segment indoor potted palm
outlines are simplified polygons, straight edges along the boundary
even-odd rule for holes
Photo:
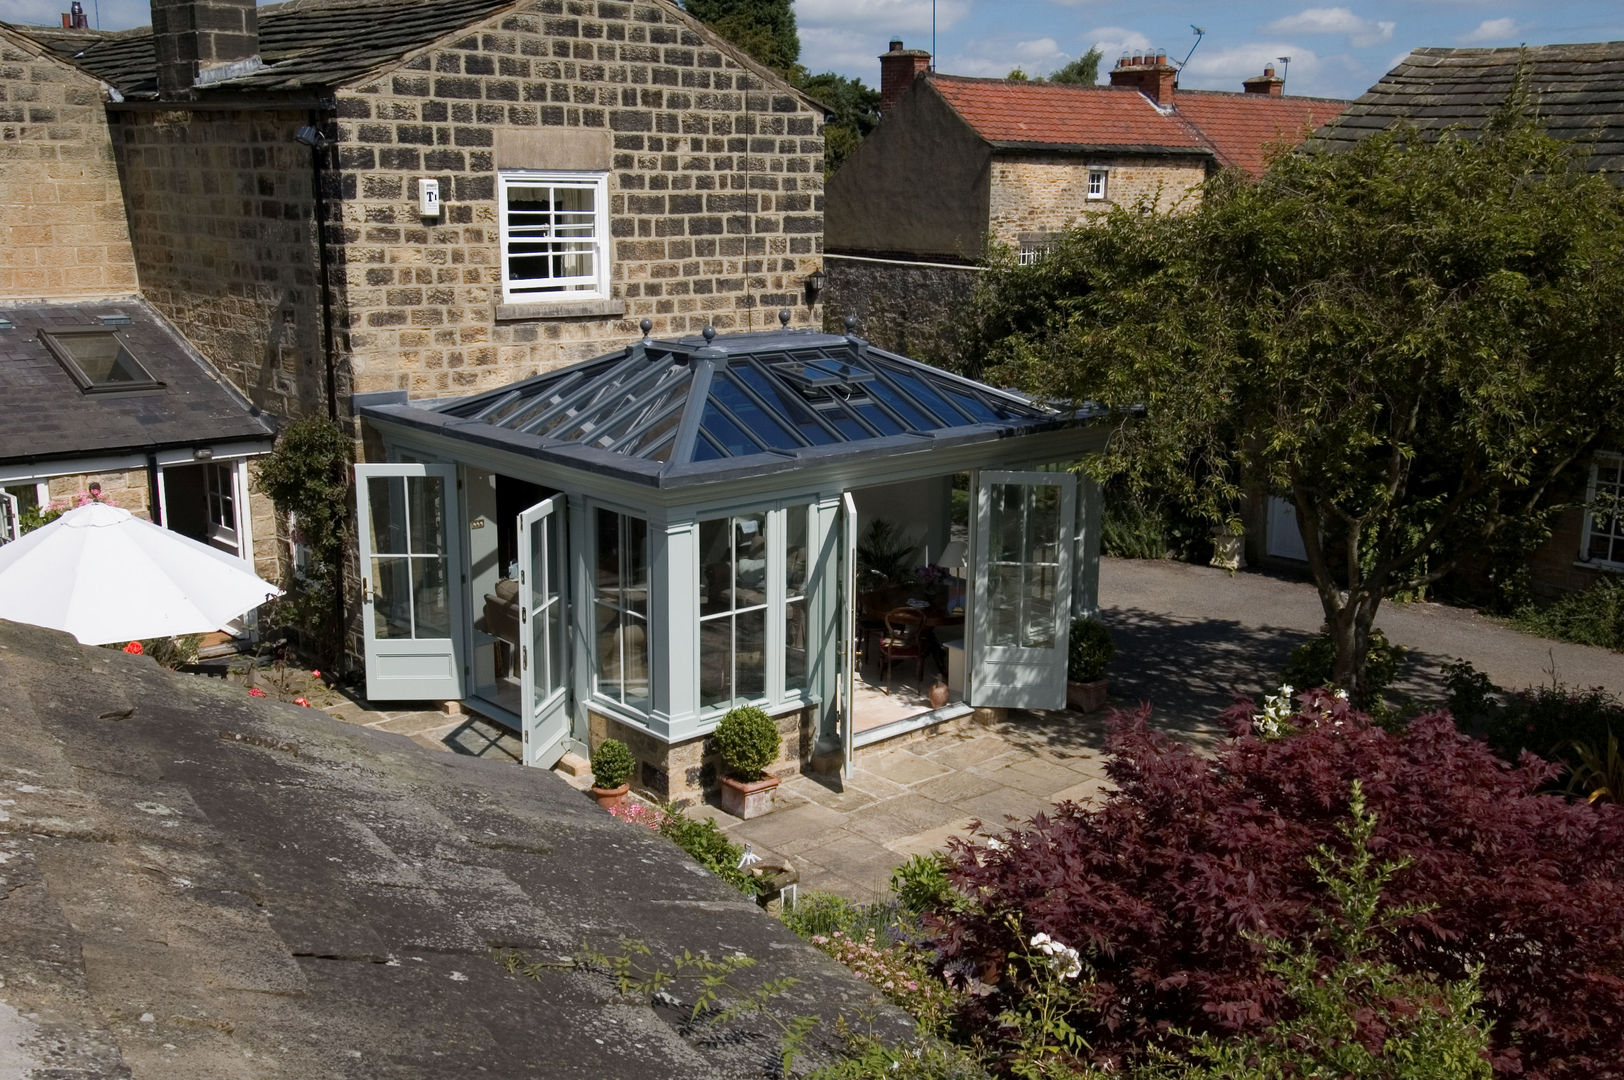
[[[1096,711],[1104,707],[1107,701],[1107,689],[1106,668],[1115,651],[1115,643],[1108,629],[1098,620],[1091,618],[1081,618],[1073,621],[1070,629],[1067,674],[1067,700],[1071,708],[1086,713]]]
[[[592,794],[602,808],[611,809],[623,802],[629,790],[629,779],[636,764],[629,749],[621,740],[609,738],[600,743],[590,760],[593,777]]]
[[[740,819],[749,819],[767,813],[772,809],[778,778],[767,775],[767,770],[778,757],[781,740],[776,724],[765,712],[753,705],[731,709],[717,725],[714,738],[724,771],[720,790],[722,809]]]

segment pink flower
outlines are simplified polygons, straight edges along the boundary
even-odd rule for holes
[[[257,687],[252,687],[248,689],[249,696],[260,698],[266,697],[266,694],[264,690]]]
[[[293,699],[293,703],[303,707],[310,708],[311,706],[310,702],[304,697],[300,696]]]
[[[123,647],[123,652],[134,655],[140,655],[144,654],[144,649],[140,641],[133,640]]]
[[[318,670],[312,670],[310,675],[314,678],[321,678],[321,672]]]

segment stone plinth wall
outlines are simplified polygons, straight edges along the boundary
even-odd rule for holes
[[[82,499],[89,499],[89,486],[92,482],[101,484],[101,500],[145,519],[151,520],[151,484],[147,469],[129,469],[94,473],[54,476],[46,481],[51,502],[71,508]]]
[[[120,296],[137,292],[137,277],[99,81],[47,55],[34,43],[0,28],[0,298],[25,299]]]
[[[832,254],[827,259],[827,286],[824,293],[825,328],[833,333],[844,333],[844,318],[849,315],[857,318],[857,333],[881,347],[921,361],[956,370],[967,370],[957,321],[971,300],[980,273],[974,266],[928,265],[902,260],[892,262],[847,258]]]
[[[325,373],[320,325],[322,309],[317,270],[311,149],[293,139],[298,128],[309,121],[305,111],[116,111],[112,125],[144,294],[228,380],[254,404],[273,415],[290,416],[325,409]]]
[[[699,333],[708,323],[723,331],[776,328],[779,308],[791,308],[793,326],[819,326],[822,311],[808,307],[804,279],[822,263],[822,116],[777,80],[769,80],[711,42],[673,5],[600,0],[537,0],[367,83],[339,91],[337,132],[344,190],[345,286],[357,390],[407,389],[415,395],[462,393],[495,386],[609,351],[640,337],[639,320],[650,318],[655,337]],[[497,172],[506,169],[608,174],[611,298],[553,305],[525,301],[517,311],[502,309]],[[417,186],[424,177],[438,180],[444,213],[434,220],[420,217]]]
[[[670,745],[637,728],[606,714],[588,709],[588,746],[594,750],[605,738],[616,738],[627,744],[637,765],[630,783],[635,790],[666,801],[702,802],[707,792],[716,790],[721,764],[709,735]],[[809,761],[816,738],[816,708],[804,708],[775,716],[781,739],[780,756],[768,770],[771,775],[782,777],[798,773]]]
[[[990,189],[989,236],[996,241],[1019,249],[1022,240],[1057,231],[1090,215],[1107,213],[1115,206],[1134,207],[1145,201],[1163,213],[1190,205],[1206,175],[1202,158],[1122,157],[1087,159],[1076,156],[1032,155],[1001,155],[993,162]],[[1089,168],[1106,168],[1108,173],[1105,199],[1094,200],[1086,198]]]

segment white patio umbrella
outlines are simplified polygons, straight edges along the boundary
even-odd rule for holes
[[[256,575],[248,562],[134,516],[129,511],[99,502],[69,510],[56,520],[0,548],[0,618],[67,631],[84,644],[100,644],[213,631],[282,592]]]

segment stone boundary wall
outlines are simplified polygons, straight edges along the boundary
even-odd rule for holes
[[[627,744],[637,765],[631,780],[632,789],[669,801],[703,802],[706,793],[719,787],[720,761],[709,734],[675,744],[667,744],[643,730],[588,706],[588,746],[593,750],[607,738],[616,738]],[[767,769],[770,776],[785,777],[798,773],[809,763],[817,737],[817,707],[808,707],[779,714],[774,717],[782,740],[779,758]]]
[[[99,81],[44,53],[35,43],[0,29],[0,298],[31,299],[132,295],[137,291],[137,274]]]
[[[655,336],[776,328],[779,308],[791,308],[794,327],[821,324],[821,311],[807,305],[804,279],[822,264],[822,116],[781,84],[765,79],[699,33],[671,4],[610,0],[538,0],[528,8],[499,17],[377,79],[339,91],[337,134],[344,189],[343,221],[350,342],[358,391],[406,389],[417,395],[465,393],[496,386],[609,351],[640,337],[639,320],[650,318]],[[510,168],[608,173],[611,301],[502,311],[496,171]],[[444,206],[441,218],[424,220],[418,212],[418,182],[437,178]]]
[[[981,271],[972,266],[928,265],[904,261],[886,262],[847,258],[832,253],[827,260],[827,285],[824,296],[826,330],[843,334],[845,316],[856,316],[858,334],[882,348],[953,371],[970,371],[979,366],[966,357],[957,320],[969,304]]]

